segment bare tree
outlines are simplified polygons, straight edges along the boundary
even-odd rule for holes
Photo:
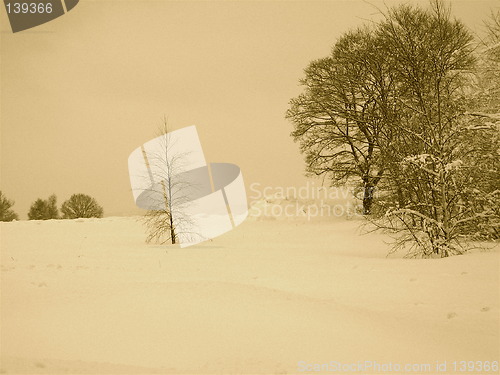
[[[140,196],[139,201],[145,202],[142,207],[147,207],[148,211],[143,219],[148,231],[146,241],[165,243],[169,241],[173,244],[177,243],[182,236],[184,240],[200,235],[193,228],[190,217],[185,212],[186,205],[198,196],[196,179],[186,168],[188,153],[176,148],[175,140],[170,136],[167,121],[164,119],[157,138],[156,148],[148,153],[143,147],[143,154],[149,175],[143,177],[150,181],[151,187]]]
[[[365,27],[344,34],[335,45],[330,56],[312,62],[305,70],[305,78],[300,81],[305,89],[301,95],[291,100],[289,109],[286,116],[294,125],[294,130],[291,135],[300,142],[301,150],[306,155],[306,169],[310,174],[328,176],[334,185],[341,184],[351,178],[361,181],[363,189],[363,206],[365,214],[370,214],[374,190],[388,168],[380,151],[379,137],[385,132],[385,138],[389,136],[388,126],[397,121],[398,113],[393,96],[394,86],[392,67],[387,64],[379,39],[372,29]]]

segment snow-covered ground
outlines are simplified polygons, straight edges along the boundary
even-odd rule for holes
[[[258,220],[251,218],[229,233],[196,246],[185,248],[144,244],[144,227],[134,218],[113,218],[1,223],[1,372],[6,373],[177,373],[182,374],[243,373],[284,374],[329,367],[331,373],[336,366],[371,362],[374,367],[363,373],[383,373],[377,365],[430,365],[431,371],[424,370],[415,373],[436,373],[436,361],[447,362],[447,371],[453,370],[453,361],[493,361],[499,358],[499,248],[445,259],[411,260],[399,256],[387,258],[387,238],[379,234],[360,235],[359,219],[331,218],[324,220]]]

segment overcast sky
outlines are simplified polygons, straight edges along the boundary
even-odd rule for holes
[[[292,126],[284,117],[290,99],[302,92],[298,82],[310,60],[326,56],[338,37],[350,28],[380,17],[374,5],[384,8],[381,1],[265,1],[81,1],[73,10],[51,22],[16,34],[12,34],[3,6],[1,12],[1,169],[0,189],[15,202],[14,210],[24,219],[32,201],[56,193],[59,205],[73,193],[85,193],[93,196],[103,205],[106,216],[141,213],[134,205],[128,175],[127,158],[134,149],[155,136],[163,115],[167,116],[172,129],[196,124],[208,162],[230,162],[240,165],[247,187],[253,183],[276,187],[304,185],[304,163],[297,146],[289,136]],[[453,1],[453,14],[465,22],[474,32],[481,32],[481,23],[499,2],[475,0],[471,1]],[[397,1],[385,1],[389,6]],[[428,1],[417,1],[425,6]]]

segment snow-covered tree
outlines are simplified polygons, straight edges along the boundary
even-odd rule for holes
[[[478,164],[485,167],[495,161],[495,156],[486,152],[481,141],[483,134],[475,132],[467,112],[468,100],[462,89],[468,80],[467,72],[474,68],[472,36],[461,22],[451,19],[449,10],[439,1],[433,1],[431,11],[409,6],[402,6],[391,10],[377,30],[386,43],[388,55],[397,74],[398,86],[398,98],[405,108],[404,114],[387,150],[399,169],[398,175],[405,178],[397,181],[399,191],[402,196],[386,208],[385,221],[378,225],[401,232],[397,244],[402,247],[410,244],[410,254],[416,256],[447,256],[464,252],[460,240],[468,223],[476,222],[489,213],[472,205],[466,194],[482,195],[479,185],[487,177],[478,173]],[[492,153],[494,148],[488,147]]]
[[[491,33],[481,59],[476,58],[472,35],[460,21],[452,18],[450,9],[440,0],[432,0],[429,9],[411,5],[401,5],[389,9],[380,23],[344,34],[333,47],[331,55],[311,63],[305,71],[304,92],[292,101],[286,116],[294,123],[293,137],[300,142],[302,152],[306,155],[307,171],[312,174],[328,176],[337,184],[352,178],[362,181],[365,213],[371,213],[378,226],[399,234],[396,248],[410,246],[409,254],[416,256],[447,256],[464,252],[461,237],[476,232],[488,233],[489,238],[498,236],[498,217],[500,189],[498,177],[500,170],[498,123],[499,115],[499,57],[500,15],[493,16],[489,26]],[[375,186],[379,192],[377,199],[372,199]]]
[[[464,89],[464,95],[467,99],[469,112],[468,128],[461,146],[466,149],[464,159],[469,167],[467,177],[471,183],[463,191],[461,197],[462,201],[467,203],[467,207],[473,214],[468,222],[464,223],[463,228],[464,233],[479,238],[500,238],[500,108],[500,10],[492,13],[489,19],[485,21],[486,34],[481,40],[476,50],[477,66],[470,76],[468,83]]]

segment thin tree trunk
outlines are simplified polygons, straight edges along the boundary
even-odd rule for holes
[[[165,206],[166,211],[169,216],[169,226],[170,230],[171,242],[173,244],[177,243],[176,242],[175,227],[174,229],[172,210],[170,202],[171,195],[171,193],[167,199],[167,192],[165,184],[166,183],[162,180],[161,182],[163,190],[163,194],[164,198]],[[171,192],[171,186],[169,182],[169,192]]]
[[[176,238],[175,229],[173,225],[173,219],[171,214],[170,217],[170,225],[171,239],[171,243],[174,244],[176,243]]]
[[[369,182],[365,182],[364,185],[363,207],[363,215],[368,215],[371,213],[371,209],[373,202],[373,192],[375,188],[373,184]]]

